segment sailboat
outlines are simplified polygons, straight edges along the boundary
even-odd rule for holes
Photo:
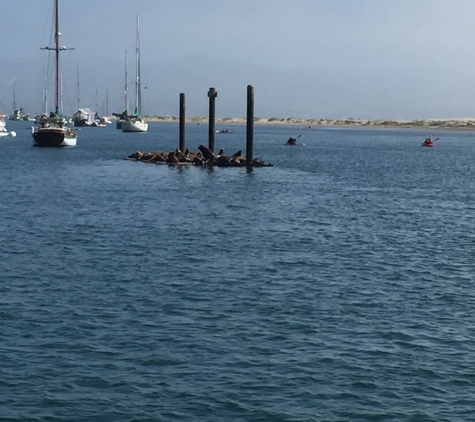
[[[121,127],[123,132],[147,132],[148,128],[148,123],[144,119],[141,114],[141,90],[140,67],[140,49],[139,26],[139,16],[137,16],[137,22],[136,45],[136,81],[135,104],[135,110],[133,115],[129,116],[127,120],[121,123]]]
[[[3,137],[8,136],[9,133],[8,132],[6,128],[6,124],[5,120],[6,114],[4,113],[0,113],[0,137]]]
[[[49,114],[38,117],[36,121],[36,126],[32,130],[33,137],[35,146],[49,147],[76,146],[77,142],[77,131],[67,126],[67,120],[62,116],[60,108],[61,79],[60,64],[60,52],[66,50],[72,50],[65,47],[60,46],[59,10],[59,0],[54,0],[55,26],[55,46],[42,48],[45,50],[51,50],[55,52],[55,65],[56,75],[55,82],[55,111]]]
[[[6,113],[0,113],[0,138],[3,137],[10,136],[14,137],[16,136],[16,132],[13,131],[9,132],[8,131],[6,128],[6,123],[5,119],[6,117]]]
[[[127,110],[128,108],[128,86],[127,65],[127,49],[125,52],[125,72],[124,93],[124,99],[125,105],[124,112],[119,114],[120,113],[112,113],[116,118],[117,116],[116,125],[116,129],[122,129],[122,123],[124,123],[128,118]]]

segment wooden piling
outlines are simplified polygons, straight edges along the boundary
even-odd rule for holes
[[[247,90],[247,110],[246,143],[246,161],[249,165],[253,160],[253,138],[254,116],[254,88],[252,85],[248,85]]]
[[[180,93],[180,98],[179,119],[179,150],[184,151],[185,151],[185,118],[186,120],[185,111],[185,95],[184,93]]]
[[[215,116],[216,118],[215,111],[215,100],[217,96],[217,92],[215,88],[211,87],[208,92],[209,102],[209,149],[214,153],[215,145]]]

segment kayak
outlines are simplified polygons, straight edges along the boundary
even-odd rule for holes
[[[432,147],[434,146],[434,142],[432,140],[428,139],[427,139],[420,145],[423,146],[428,147]]]

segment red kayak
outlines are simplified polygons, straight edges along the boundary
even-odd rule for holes
[[[426,139],[421,145],[422,146],[428,147],[432,147],[434,146],[434,142],[430,139]]]

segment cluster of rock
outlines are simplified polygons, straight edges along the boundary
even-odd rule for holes
[[[152,152],[145,152],[137,151],[126,157],[124,159],[158,164],[179,165],[211,166],[228,167],[234,167],[251,166],[255,167],[268,166],[272,166],[272,164],[266,163],[260,158],[256,158],[247,164],[247,157],[243,155],[241,150],[232,155],[225,155],[222,148],[217,155],[204,145],[200,145],[197,152],[190,152],[187,148],[184,152],[178,149],[171,152],[156,151]]]

